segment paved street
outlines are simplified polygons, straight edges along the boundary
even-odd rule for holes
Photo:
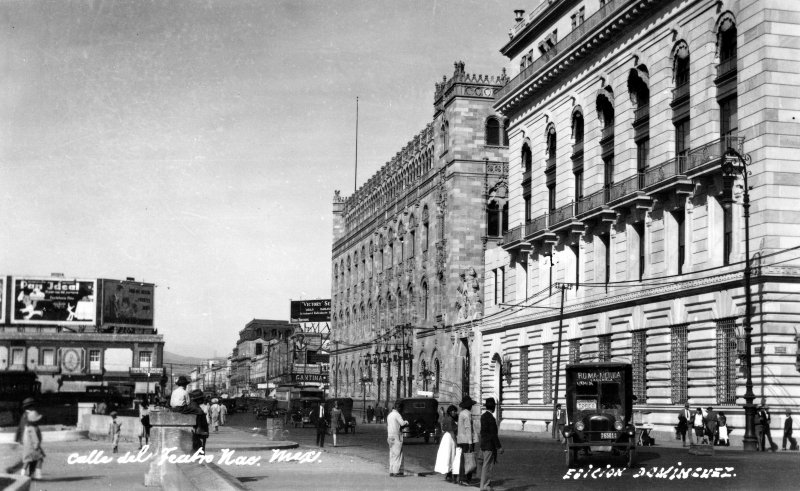
[[[710,486],[728,489],[755,489],[767,487],[774,490],[795,489],[800,467],[800,452],[788,452],[745,454],[735,449],[721,449],[712,457],[691,456],[672,442],[640,450],[640,468],[632,470],[623,469],[622,458],[600,458],[584,462],[570,475],[578,479],[564,479],[566,470],[563,453],[558,445],[542,433],[501,432],[505,450],[497,467],[495,487],[500,490],[547,489],[594,489],[610,485],[617,489],[706,489]],[[257,421],[252,414],[236,414],[231,417],[231,424],[209,438],[208,451],[218,464],[223,449],[235,449],[234,457],[262,457],[256,464],[220,464],[249,489],[403,489],[408,490],[449,489],[453,486],[444,482],[443,476],[432,473],[437,446],[418,440],[407,440],[404,449],[407,477],[389,478],[387,468],[388,453],[384,425],[358,425],[356,435],[339,435],[339,446],[334,448],[329,435],[322,453],[316,456],[314,428],[289,428],[288,439],[298,443],[300,447],[290,453],[302,452],[314,459],[311,463],[269,461],[274,453],[263,435],[264,421]],[[144,490],[143,477],[149,463],[117,463],[116,457],[137,449],[139,441],[123,441],[113,462],[102,464],[67,464],[70,453],[87,455],[93,450],[111,450],[107,441],[82,440],[75,442],[50,442],[45,447],[47,457],[44,468],[45,480],[34,483],[33,490],[90,491],[104,489]],[[675,467],[727,471],[730,477],[692,476],[676,477]],[[654,470],[666,469],[665,477],[652,476]],[[619,471],[612,478],[605,475],[610,471]]]
[[[598,456],[590,461],[582,460],[578,469],[582,471],[578,479],[565,479],[566,468],[564,455],[560,445],[542,433],[500,432],[506,453],[500,457],[496,472],[495,488],[499,490],[547,489],[591,489],[611,485],[616,489],[705,489],[712,486],[728,489],[753,489],[767,487],[775,490],[796,489],[797,479],[800,475],[800,452],[788,452],[745,454],[737,449],[719,447],[713,457],[693,456],[674,442],[664,442],[660,445],[640,449],[637,469],[624,469],[624,459]],[[358,425],[356,435],[339,435],[339,446],[333,449],[330,435],[326,440],[325,455],[353,456],[386,468],[388,457],[384,425]],[[440,475],[433,473],[437,445],[425,443],[421,439],[405,441],[404,451],[406,471],[426,476],[420,479],[426,486],[450,487]],[[308,427],[303,429],[289,428],[289,439],[301,443],[301,448],[314,447],[315,429]],[[251,415],[240,414],[234,424],[245,426],[265,425],[262,421],[257,422]],[[608,472],[608,465],[622,474],[611,477],[596,472],[599,467]],[[693,469],[682,478],[677,471],[681,469]],[[386,488],[389,484],[372,483],[370,487]],[[719,467],[719,477],[713,477],[712,472]],[[734,468],[727,471],[730,477],[722,477],[726,468]],[[656,473],[665,470],[664,477],[656,477]],[[588,471],[588,475],[583,478],[583,471]],[[407,480],[405,488],[412,487]]]

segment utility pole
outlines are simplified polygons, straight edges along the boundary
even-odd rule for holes
[[[557,350],[556,373],[553,404],[553,421],[552,434],[554,439],[557,439],[557,429],[558,423],[556,419],[556,407],[558,403],[560,376],[561,348],[562,342],[563,326],[565,291],[571,288],[570,284],[562,283],[554,285],[561,290],[561,295],[559,321],[558,342]]]

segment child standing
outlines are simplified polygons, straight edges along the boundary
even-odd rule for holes
[[[122,424],[117,420],[117,412],[113,410],[110,414],[112,419],[109,428],[109,435],[111,439],[113,447],[112,453],[118,453],[118,446],[120,438],[121,432],[121,428]]]
[[[45,456],[44,452],[41,447],[41,432],[39,426],[39,422],[43,416],[34,410],[27,411],[27,421],[22,436],[23,460],[23,465],[22,474],[32,477],[32,479],[38,480],[42,478],[41,471],[42,462]]]

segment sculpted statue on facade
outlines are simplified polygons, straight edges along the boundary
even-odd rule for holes
[[[455,306],[457,310],[458,319],[463,320],[473,320],[481,317],[482,313],[482,302],[479,295],[480,287],[477,272],[471,267],[460,274],[460,282],[457,288],[458,295],[455,302]]]

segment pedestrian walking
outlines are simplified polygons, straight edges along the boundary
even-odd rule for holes
[[[151,428],[150,419],[150,411],[147,398],[146,396],[141,402],[139,406],[139,414],[141,425],[141,430],[139,436],[139,443],[140,441],[139,449],[142,449],[142,441],[144,438],[144,444],[149,445],[149,440]]]
[[[564,436],[564,431],[566,420],[566,416],[565,412],[562,408],[562,406],[560,403],[556,405],[556,415],[557,431],[558,439],[560,443],[564,443],[566,440]]]
[[[697,442],[705,444],[708,443],[704,437],[705,429],[705,421],[702,410],[701,408],[697,408],[692,420],[692,425],[694,429]]]
[[[461,410],[458,416],[458,422],[457,445],[461,452],[458,468],[458,484],[468,486],[472,478],[472,474],[477,468],[475,457],[475,445],[476,439],[480,435],[475,433],[471,409],[476,403],[469,395],[465,395],[460,404]]]
[[[42,418],[41,414],[34,410],[30,410],[27,414],[21,441],[23,454],[22,461],[22,475],[29,476],[34,480],[38,480],[42,478],[42,465],[45,454],[41,446],[42,438],[39,424]]]
[[[494,414],[496,407],[496,403],[494,398],[490,397],[485,402],[486,411],[481,415],[480,434],[480,444],[483,460],[481,473],[480,490],[485,491],[492,491],[491,482],[494,467],[497,462],[497,455],[504,452],[499,439],[497,422]]]
[[[228,411],[227,408],[226,404],[222,403],[221,405],[220,403],[220,424],[224,426],[226,424]]]
[[[784,426],[782,444],[782,450],[787,450],[787,440],[789,443],[789,450],[798,450],[798,445],[797,441],[793,436],[793,421],[791,415],[791,410],[787,409],[785,413],[786,417],[784,422]]]
[[[403,468],[403,440],[402,429],[410,424],[400,415],[403,409],[403,405],[402,401],[396,401],[393,409],[387,417],[387,442],[389,446],[389,473],[390,477],[401,477],[404,475]]]
[[[706,434],[709,440],[712,445],[717,445],[718,441],[718,435],[717,431],[718,427],[718,418],[717,414],[712,407],[707,407],[705,416]]]
[[[383,423],[388,423],[388,419],[387,419],[390,412],[387,406],[384,406],[383,409]]]
[[[334,401],[334,405],[330,412],[330,419],[331,431],[333,442],[334,447],[338,446],[337,445],[337,436],[339,429],[340,421],[343,425],[345,424],[342,412],[339,408],[338,401]]]
[[[441,420],[441,425],[442,435],[437,455],[435,466],[435,472],[445,475],[445,479],[448,483],[453,481],[453,475],[454,463],[456,456],[456,443],[457,429],[458,409],[455,405],[450,405]]]
[[[366,412],[367,414],[367,422],[372,424],[374,416],[375,412],[371,405],[369,405]]]
[[[215,432],[219,432],[219,427],[221,420],[221,411],[218,399],[214,397],[211,402],[211,406],[209,408],[209,412],[210,426],[213,426]]]
[[[693,420],[693,414],[688,403],[685,403],[683,410],[678,413],[678,424],[676,427],[676,431],[683,443],[683,446],[686,446],[686,438],[688,433],[690,445],[694,445],[694,435],[692,431],[690,431],[690,426]]]
[[[193,451],[201,450],[204,454],[209,432],[209,427],[208,416],[199,405],[204,401],[204,395],[201,390],[195,389],[189,393],[190,402],[188,407],[185,410],[187,414],[196,414],[195,424],[193,428]]]
[[[774,443],[771,437],[771,428],[770,430],[771,418],[768,406],[764,405],[759,405],[758,412],[758,418],[762,427],[761,437],[759,441],[760,443],[761,451],[766,451],[766,439],[769,439],[770,450],[774,452],[777,450],[777,444]]]
[[[324,447],[324,442],[327,431],[328,426],[327,415],[325,409],[324,404],[319,404],[318,408],[315,412],[315,419],[314,423],[316,428],[316,443],[320,449],[321,448]]]
[[[727,419],[723,411],[718,414],[718,435],[719,445],[724,446],[729,446],[729,436],[727,424]]]
[[[115,411],[110,412],[111,420],[108,430],[109,437],[112,443],[112,453],[118,453],[118,447],[120,439],[121,433],[121,429],[122,423],[117,420],[117,412]]]

